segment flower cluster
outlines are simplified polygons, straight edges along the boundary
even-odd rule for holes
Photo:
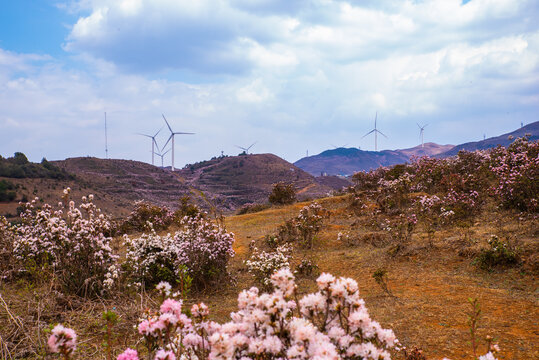
[[[76,340],[77,336],[74,330],[65,327],[59,324],[52,329],[52,333],[49,338],[47,343],[50,353],[59,353],[63,355],[67,359],[71,353],[75,350],[76,346]]]
[[[203,304],[193,305],[190,318],[182,312],[182,302],[167,298],[161,306],[159,312],[149,316],[139,323],[138,330],[143,337],[149,352],[156,359],[282,359],[355,359],[390,360],[389,350],[397,346],[398,342],[392,330],[382,328],[379,323],[371,319],[363,301],[359,296],[357,283],[353,279],[335,277],[324,273],[317,280],[318,292],[306,295],[298,301],[294,277],[289,269],[281,269],[271,277],[274,292],[260,294],[256,287],[240,293],[238,297],[238,311],[231,313],[231,321],[219,324],[208,320],[209,309]],[[135,350],[128,349],[117,358],[123,360],[138,359]]]
[[[277,247],[273,252],[260,251],[256,248],[253,249],[253,253],[249,259],[245,261],[245,264],[249,273],[254,276],[256,281],[266,290],[272,290],[271,276],[278,270],[285,268],[289,268],[290,266],[289,262],[290,258],[291,249],[289,245],[285,244]]]
[[[505,207],[514,208],[525,211],[535,212],[539,211],[539,199],[536,198],[539,193],[539,142],[529,142],[526,137],[515,140],[508,148],[497,147],[491,154],[491,171],[497,175],[497,182],[494,186],[494,192],[500,198],[501,202]]]
[[[149,233],[144,233],[138,237],[131,238],[127,235],[124,235],[124,243],[126,250],[125,262],[123,266],[129,276],[130,281],[134,282],[136,286],[150,287],[162,281],[174,283],[177,277],[178,261],[178,245],[170,234],[159,236],[152,227]]]
[[[109,234],[111,226],[110,222],[93,203],[93,196],[83,197],[80,205],[76,207],[74,201],[68,201],[69,188],[64,191],[64,202],[60,202],[56,211],[48,203],[39,208],[37,198],[30,202],[25,204],[25,209],[21,216],[21,223],[12,228],[14,238],[13,243],[13,254],[21,265],[21,271],[44,271],[49,269],[53,271],[63,288],[68,292],[84,296],[101,293],[104,289],[104,282],[111,266],[115,264],[118,257],[114,254],[110,244],[112,239],[104,234]]]

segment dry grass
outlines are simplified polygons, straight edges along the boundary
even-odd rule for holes
[[[374,215],[367,213],[357,217],[348,209],[346,196],[318,200],[322,205],[331,210],[331,215],[319,237],[319,244],[307,254],[315,258],[321,271],[356,279],[373,318],[393,329],[404,345],[422,347],[428,359],[471,359],[466,313],[469,309],[468,298],[479,298],[482,310],[478,333],[480,337],[491,335],[499,342],[502,352],[500,359],[538,359],[539,319],[537,291],[537,268],[532,261],[537,255],[537,219],[519,221],[517,215],[490,210],[484,214],[469,228],[447,228],[437,231],[432,242],[420,228],[414,233],[410,242],[395,256],[390,255],[391,240],[373,244],[368,241],[360,241],[353,247],[336,241],[338,232],[352,229],[359,239],[366,239],[376,231],[367,225]],[[116,329],[119,336],[116,345],[117,352],[129,345],[135,346],[137,339],[133,326],[144,309],[155,305],[155,300],[146,294],[120,294],[114,299],[90,301],[60,297],[46,284],[35,287],[22,283],[0,285],[0,358],[41,358],[44,353],[45,329],[51,324],[62,322],[74,328],[83,342],[78,353],[80,358],[102,359],[103,324],[101,312],[114,308],[121,317]],[[186,302],[204,301],[210,306],[212,317],[219,321],[226,321],[230,312],[236,310],[236,299],[239,291],[255,284],[245,269],[242,262],[249,257],[249,243],[253,240],[259,241],[288,219],[295,217],[305,202],[263,211],[226,218],[227,229],[236,234],[236,255],[229,267],[237,282],[233,285],[212,289],[198,295]],[[517,242],[526,263],[515,268],[485,272],[473,265],[471,257],[484,245],[491,233]],[[387,297],[371,276],[379,267],[387,270],[390,289],[397,298]],[[302,293],[315,290],[314,280],[302,279],[298,281]],[[294,254],[296,263],[307,251],[299,250]]]

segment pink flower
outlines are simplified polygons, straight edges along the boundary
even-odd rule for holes
[[[154,360],[176,360],[176,358],[173,352],[171,351],[166,351],[162,349],[160,349],[156,354]]]
[[[163,314],[168,313],[174,314],[177,318],[180,318],[181,314],[181,309],[182,303],[181,301],[177,301],[173,299],[166,299],[162,304],[160,308],[160,312]]]
[[[75,350],[76,346],[76,339],[77,335],[73,329],[63,327],[60,323],[53,328],[52,333],[48,340],[49,349],[52,353],[56,353],[60,352],[69,354]]]
[[[128,348],[122,354],[118,355],[117,360],[139,360],[137,351],[132,349]]]

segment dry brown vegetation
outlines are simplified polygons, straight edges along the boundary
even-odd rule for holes
[[[500,359],[539,359],[537,343],[539,332],[537,289],[538,220],[532,216],[519,219],[519,214],[488,207],[468,227],[446,226],[438,229],[431,238],[419,224],[409,240],[395,253],[396,241],[386,232],[372,226],[373,220],[380,223],[389,216],[373,213],[376,204],[369,204],[366,210],[356,211],[350,207],[350,199],[347,195],[318,200],[330,212],[313,250],[296,250],[293,262],[295,266],[305,255],[314,258],[321,271],[356,279],[372,317],[393,330],[404,345],[421,347],[428,359],[472,359],[466,314],[469,310],[468,298],[478,298],[482,309],[478,332],[480,339],[491,334],[502,348]],[[101,318],[102,311],[113,309],[121,316],[116,328],[115,347],[117,351],[136,344],[138,338],[133,327],[143,310],[157,303],[151,294],[140,293],[120,294],[113,299],[84,300],[59,294],[46,283],[32,285],[22,279],[16,283],[0,283],[0,358],[37,358],[45,355],[46,330],[49,325],[61,322],[75,329],[81,340],[77,354],[78,358],[104,359],[103,347],[104,322]],[[226,228],[236,234],[235,251],[230,270],[236,279],[234,284],[195,294],[186,302],[203,301],[210,306],[212,317],[220,321],[227,320],[230,312],[236,310],[236,299],[239,291],[254,285],[253,279],[246,271],[243,263],[250,255],[249,245],[253,240],[262,245],[266,234],[275,234],[277,227],[298,214],[299,210],[308,203],[299,203],[250,214],[226,217]],[[492,233],[511,242],[518,248],[521,260],[517,266],[484,271],[473,264],[473,259],[486,244]],[[387,271],[389,287],[394,297],[388,296],[377,284],[372,274],[381,267]],[[313,279],[303,278],[298,281],[302,294],[316,289]],[[337,241],[338,233],[350,231],[351,241]]]

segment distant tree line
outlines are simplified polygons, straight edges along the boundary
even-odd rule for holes
[[[13,157],[3,158],[5,157],[0,156],[0,177],[15,178],[40,178],[63,179],[72,179],[73,176],[48,161],[44,157],[40,163],[33,163],[28,160],[25,154],[20,152],[16,152]]]

